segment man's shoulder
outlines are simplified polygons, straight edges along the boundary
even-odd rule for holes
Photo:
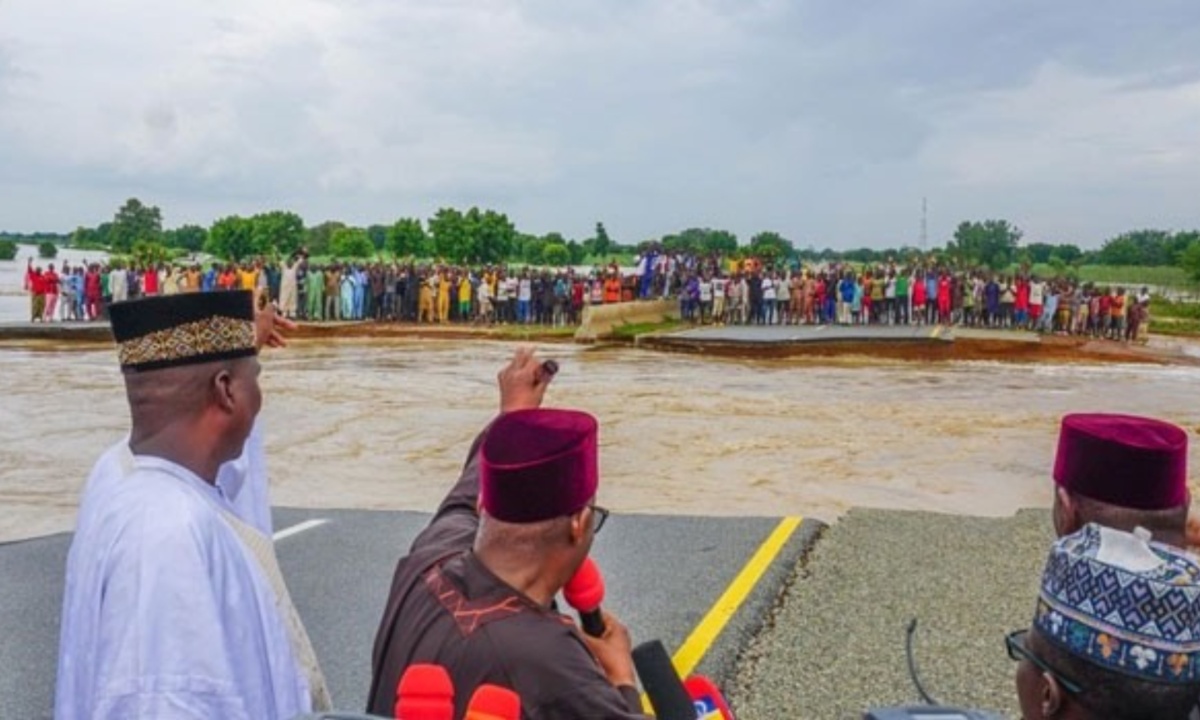
[[[94,488],[81,505],[75,541],[99,548],[105,548],[111,563],[121,564],[121,558],[140,565],[157,560],[176,564],[189,562],[185,558],[192,557],[197,562],[204,563],[223,522],[215,508],[179,479],[160,471],[139,468],[130,474],[110,479],[109,483]],[[155,552],[147,554],[140,548],[154,548]]]
[[[507,662],[540,675],[551,676],[563,673],[572,674],[582,667],[597,669],[590,653],[579,636],[575,624],[565,617],[552,612],[521,612],[502,622],[490,623],[482,629],[490,636],[492,646],[505,656]]]
[[[201,527],[220,520],[217,508],[200,496],[200,491],[189,486],[187,481],[161,469],[139,465],[127,466],[125,462],[132,462],[132,457],[125,459],[126,448],[114,447],[101,458],[94,470],[96,484],[88,499],[92,504],[133,517],[145,517],[147,530],[168,533],[178,528]]]
[[[84,502],[90,496],[101,491],[105,487],[118,479],[131,473],[134,467],[132,454],[128,446],[128,434],[110,446],[96,459],[85,480],[82,496]]]

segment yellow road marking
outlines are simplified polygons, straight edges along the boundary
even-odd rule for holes
[[[674,655],[672,661],[680,678],[686,678],[693,672],[717,638],[803,521],[802,517],[789,517],[781,520],[775,528],[759,547]],[[647,696],[642,693],[642,704],[646,713],[653,713]]]
[[[930,335],[930,339],[936,339],[940,334],[942,330],[942,326],[938,324],[938,326],[934,328]]]
[[[789,517],[782,520],[756,551],[675,654],[672,660],[681,678],[685,678],[691,674],[703,658],[705,654],[756,585],[803,520],[798,517]]]

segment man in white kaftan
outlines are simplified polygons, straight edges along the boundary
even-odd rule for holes
[[[137,454],[126,439],[110,448],[97,462],[85,488],[69,560],[63,611],[55,710],[55,718],[288,718],[330,705],[323,677],[278,570],[270,540],[271,526],[262,443],[255,404],[252,416],[232,419],[224,439],[242,443],[240,457],[212,466],[208,480],[169,458],[171,444],[154,446],[156,429],[139,428],[137,410],[134,414],[134,437],[148,437],[149,452]],[[211,362],[211,357],[244,358],[255,353],[254,332],[238,326],[232,335],[208,329],[188,341],[122,346],[122,364],[128,373],[133,360],[187,365],[189,351],[204,355],[196,363]],[[140,307],[139,312],[160,312],[165,333],[180,315],[202,316],[217,297],[217,326],[229,329],[233,317],[253,313],[249,292],[166,296],[128,305],[191,303],[185,309]],[[113,326],[119,341],[127,312],[114,305]],[[126,353],[167,352],[166,358],[136,357]],[[251,402],[238,404],[238,413],[247,414]],[[180,438],[190,438],[185,428],[174,427]],[[217,348],[202,347],[216,338]]]
[[[157,457],[135,457],[130,475],[103,478],[84,499],[68,565],[55,712],[57,718],[288,718],[312,710],[311,690],[298,667],[273,590],[223,514],[234,510],[219,490],[180,466]]]
[[[298,284],[298,271],[300,260],[296,257],[292,257],[284,264],[281,282],[280,297],[280,310],[286,318],[295,318],[297,314]]]

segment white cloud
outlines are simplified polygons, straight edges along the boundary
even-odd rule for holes
[[[1045,8],[931,0],[891,10],[742,0],[237,0],[8,1],[0,14],[0,227],[54,229],[101,221],[130,193],[162,205],[170,224],[286,205],[312,220],[387,221],[401,214],[430,215],[441,204],[491,204],[530,230],[584,235],[599,218],[621,239],[639,239],[694,223],[729,227],[744,237],[770,226],[802,242],[839,246],[914,240],[921,195],[930,195],[936,238],[964,218],[999,214],[1089,243],[1135,223],[1186,222],[1197,171],[1197,73],[1189,24],[1150,2],[1122,18],[1117,34],[1081,0]],[[1100,195],[1105,206],[1086,209]]]
[[[1011,184],[1090,183],[1096,179],[1181,173],[1183,178],[1200,176],[1200,82],[1164,87],[1142,86],[1117,79],[1091,77],[1052,63],[1043,67],[1028,86],[976,94],[955,100],[952,107],[936,108],[937,142],[927,145],[923,158],[937,170],[947,172],[965,185],[1003,187]]]
[[[1147,84],[1132,78],[1093,77],[1055,63],[1046,63],[1026,86],[973,94],[935,108],[934,139],[924,147],[919,161],[960,199],[979,206],[990,198],[1022,196],[1026,229],[1040,229],[1044,235],[1060,235],[1070,229],[1082,234],[1088,225],[1098,225],[1113,234],[1137,226],[1181,227],[1198,224],[1190,202],[1200,181],[1200,80],[1178,85]]]

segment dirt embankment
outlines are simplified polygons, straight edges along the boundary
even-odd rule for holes
[[[292,339],[328,339],[351,338],[392,339],[419,339],[521,341],[548,343],[573,341],[574,328],[553,328],[542,326],[502,326],[440,325],[370,322],[337,322],[333,323],[300,323],[297,329],[287,334]],[[108,322],[51,324],[31,323],[0,325],[0,346],[42,348],[81,345],[112,344],[112,337]]]
[[[651,333],[633,338],[599,338],[600,342],[629,343],[646,349],[730,357],[767,358],[803,357],[818,358],[857,356],[921,362],[979,360],[1026,363],[1095,363],[1099,362],[1169,364],[1200,366],[1200,356],[1184,352],[1185,342],[1153,342],[1148,346],[1064,336],[1042,336],[1034,340],[1005,337],[1002,332],[990,337],[957,337],[952,340],[841,340],[789,343],[754,343],[693,340],[665,334]],[[439,325],[367,322],[340,322],[332,323],[303,323],[289,335],[296,340],[372,339],[467,340],[550,343],[574,343],[574,328],[555,328],[540,326],[515,326]],[[58,350],[112,344],[108,323],[80,324],[12,324],[0,326],[0,347]]]
[[[299,339],[364,338],[381,339],[430,339],[461,340],[478,339],[500,341],[527,341],[543,343],[573,342],[574,328],[557,328],[538,326],[435,325],[381,322],[346,322],[342,323],[303,323],[288,336]]]
[[[1160,348],[1070,337],[1044,337],[1035,342],[989,338],[957,338],[953,340],[914,341],[896,340],[857,340],[818,342],[759,344],[686,340],[665,335],[639,338],[636,343],[639,347],[683,353],[755,358],[824,358],[846,356],[860,356],[919,362],[972,361],[993,361],[1023,363],[1116,363],[1171,364],[1200,366],[1200,359],[1184,353],[1178,348]]]

